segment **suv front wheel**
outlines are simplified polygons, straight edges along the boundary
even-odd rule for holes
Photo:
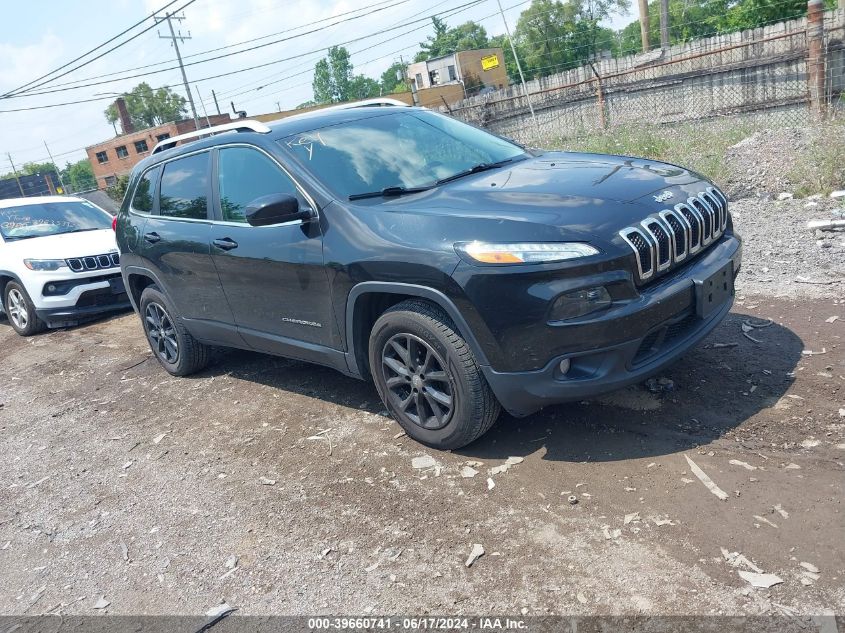
[[[500,406],[477,365],[474,355],[447,315],[438,307],[421,300],[406,300],[389,309],[376,320],[370,337],[369,356],[371,372],[382,400],[394,418],[413,439],[438,449],[456,449],[469,444],[489,430],[500,414]]]
[[[156,358],[166,371],[175,376],[186,376],[202,370],[209,363],[209,348],[195,339],[185,328],[175,310],[167,299],[155,285],[150,285],[142,292],[139,304],[139,310],[145,333],[151,349]]]
[[[14,330],[21,336],[31,336],[45,329],[45,323],[38,318],[35,307],[25,289],[16,282],[10,282],[5,286],[4,299],[4,310]]]

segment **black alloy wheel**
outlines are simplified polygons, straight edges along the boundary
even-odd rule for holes
[[[452,382],[445,368],[447,364],[430,345],[417,336],[407,333],[400,333],[389,339],[382,349],[382,369],[386,386],[393,405],[413,422],[424,429],[435,430],[445,427],[453,415],[454,403]]]
[[[144,325],[152,349],[161,360],[171,365],[175,365],[179,358],[179,346],[174,325],[165,308],[156,302],[149,302],[146,307],[144,319]]]

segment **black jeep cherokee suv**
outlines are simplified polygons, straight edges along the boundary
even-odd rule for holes
[[[434,447],[446,449],[467,445],[488,430],[503,409],[522,417],[547,405],[588,397],[640,381],[676,360],[715,328],[730,309],[742,250],[722,192],[701,176],[677,166],[637,158],[527,150],[511,142],[429,110],[404,107],[361,107],[294,116],[268,126],[250,121],[229,124],[227,132],[179,145],[169,138],[135,169],[116,224],[124,280],[156,357],[170,374],[187,375],[206,366],[209,346],[231,346],[328,365],[350,376],[373,379],[385,406],[411,437]]]

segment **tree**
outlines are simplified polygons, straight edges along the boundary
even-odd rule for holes
[[[19,170],[22,175],[33,175],[54,172],[58,173],[58,168],[51,162],[38,163],[30,162],[24,164]]]
[[[380,82],[382,91],[382,94],[391,94],[409,91],[407,83],[404,77],[406,70],[406,65],[402,62],[395,62],[382,73]]]
[[[585,64],[602,50],[616,50],[614,32],[599,24],[613,14],[627,10],[630,4],[628,0],[534,0],[531,5],[520,15],[514,34],[526,77],[543,76]]]
[[[106,188],[106,194],[118,203],[122,202],[128,187],[129,179],[129,175],[118,176],[114,184]],[[205,203],[203,200],[203,206]]]
[[[97,185],[90,162],[88,159],[83,159],[75,163],[68,162],[61,173],[64,183],[74,192],[96,189]]]
[[[352,73],[353,68],[348,50],[344,47],[333,46],[328,51],[327,57],[318,61],[315,68],[312,86],[314,94],[314,101],[320,104],[345,102],[349,100],[350,84],[353,78]]]
[[[366,76],[361,74],[353,77],[349,84],[348,100],[356,100],[381,96],[382,91],[381,85],[375,80]]]
[[[489,39],[484,27],[472,21],[466,22],[454,28],[449,28],[444,20],[433,15],[432,20],[435,32],[433,36],[428,36],[426,41],[420,43],[421,49],[414,58],[416,62],[423,61],[463,50],[485,48],[489,47]]]
[[[143,129],[182,119],[187,112],[185,106],[187,100],[167,87],[159,88],[155,90],[145,82],[140,84],[131,91],[123,95],[131,122],[138,129]],[[105,111],[105,116],[109,123],[115,123],[119,118],[116,106],[112,104]]]

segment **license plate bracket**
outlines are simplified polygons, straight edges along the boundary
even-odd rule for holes
[[[694,279],[695,288],[696,312],[699,317],[706,319],[723,305],[734,292],[733,261],[731,260],[718,270],[705,279]]]

